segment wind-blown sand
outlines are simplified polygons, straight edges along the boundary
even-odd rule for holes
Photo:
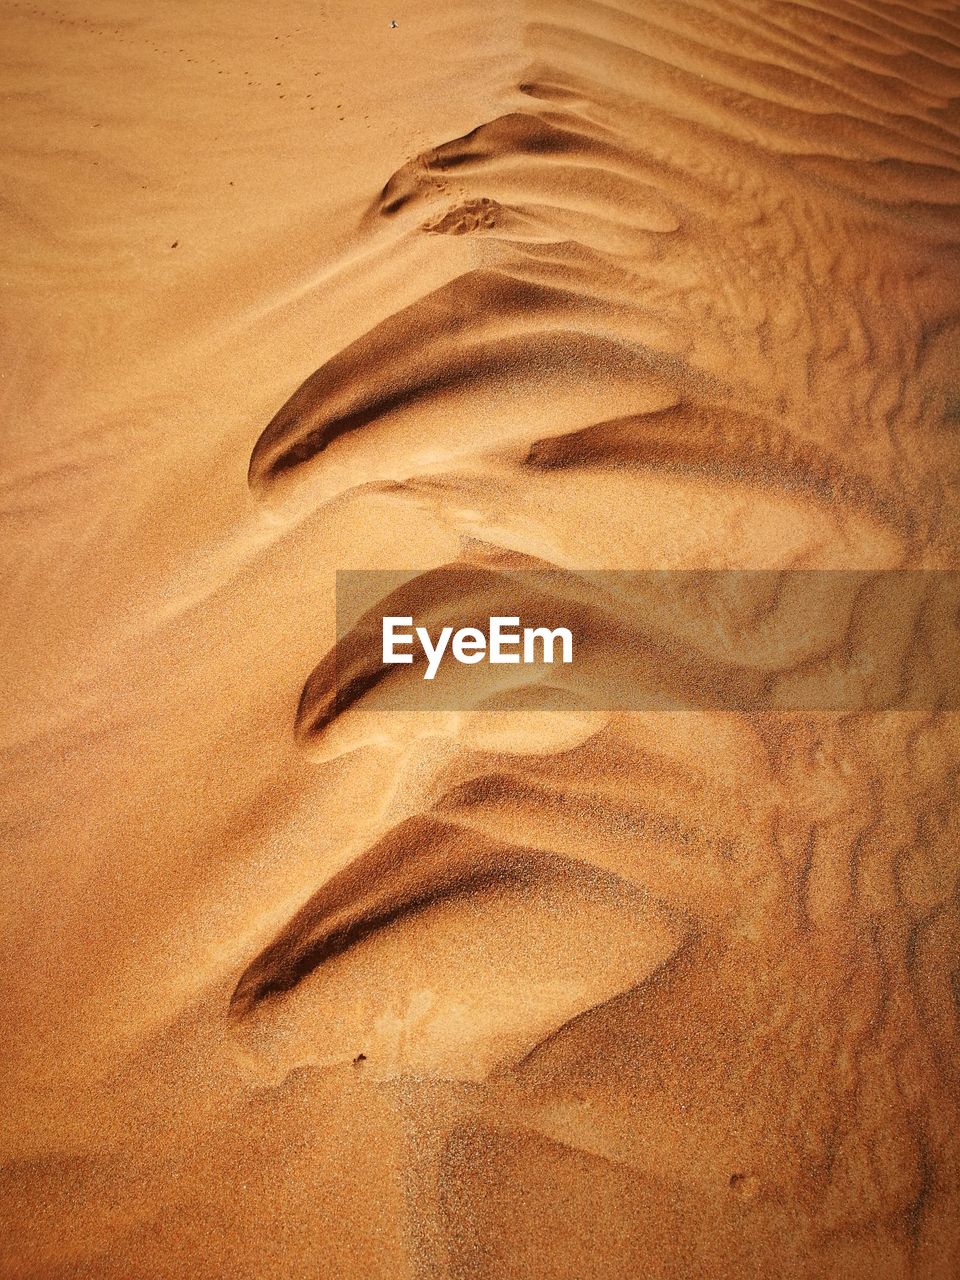
[[[184,4],[96,0],[53,8],[3,3],[3,728],[2,1275],[13,1277],[551,1277],[953,1277],[960,1273],[960,1030],[957,719],[951,711],[762,715],[715,711],[620,713],[590,709],[407,713],[385,709],[370,679],[346,707],[327,696],[337,569],[406,570],[413,603],[435,611],[491,569],[960,568],[960,7],[951,0],[535,0]],[[849,627],[885,626],[867,609]]]

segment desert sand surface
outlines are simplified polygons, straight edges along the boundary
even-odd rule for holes
[[[480,601],[483,576],[533,566],[565,571],[960,569],[960,6],[950,0],[231,0],[79,0],[56,7],[2,2],[2,730],[3,944],[0,1275],[11,1277],[590,1280],[594,1277],[954,1277],[960,1274],[960,1010],[957,713],[942,706],[856,712],[620,711],[581,705],[397,712],[367,678],[339,702],[324,682],[337,641],[334,590],[338,570],[406,571],[415,607]],[[844,654],[851,628],[872,629],[909,653],[934,641],[858,601],[824,661]]]

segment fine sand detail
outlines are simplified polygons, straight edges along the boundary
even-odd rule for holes
[[[951,0],[508,0],[400,5],[144,6],[112,0],[87,13],[6,4],[14,86],[6,96],[12,311],[25,336],[7,341],[9,723],[3,734],[7,933],[1,1272],[12,1277],[486,1280],[772,1277],[949,1280],[960,1273],[960,1028],[957,716],[934,697],[907,710],[804,709],[796,690],[882,652],[897,690],[956,653],[957,610],[919,571],[960,570],[960,7]],[[518,611],[575,628],[592,702],[560,671],[539,689],[521,678],[423,710],[390,706],[389,691],[422,680],[419,666],[385,672],[378,653],[382,614],[482,623],[508,593]],[[773,585],[738,603],[735,652],[691,585],[678,614],[601,589],[591,573],[768,569]],[[820,631],[790,595],[790,570],[918,571],[900,612],[870,583],[835,600]],[[608,689],[638,672],[696,709],[618,711]],[[366,595],[335,619],[336,571],[379,570]]]

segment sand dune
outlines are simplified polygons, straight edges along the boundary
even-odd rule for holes
[[[106,0],[57,8],[4,4],[4,286],[3,629],[4,1039],[0,1271],[10,1277],[689,1277],[954,1277],[960,1270],[957,671],[960,475],[960,7],[951,0],[540,0],[203,6]],[[377,652],[383,613],[477,623],[507,604],[576,631],[577,675],[452,671],[433,706],[419,700],[423,663],[387,673]],[[715,599],[711,573],[767,572]],[[682,711],[616,697],[628,687],[679,699]],[[337,571],[371,573],[338,603]],[[678,572],[658,595],[644,571]]]

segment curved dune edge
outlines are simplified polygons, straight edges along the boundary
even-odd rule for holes
[[[390,177],[364,219],[369,233],[473,239],[476,266],[373,327],[304,382],[263,431],[249,463],[252,493],[280,513],[289,499],[317,508],[369,483],[436,510],[488,496],[477,476],[496,458],[488,492],[524,494],[535,522],[564,524],[564,505],[536,503],[558,480],[585,493],[690,494],[744,494],[733,521],[749,522],[753,492],[802,506],[808,524],[786,564],[920,565],[946,545],[941,478],[909,452],[898,424],[923,419],[942,446],[948,431],[942,356],[959,316],[928,275],[932,256],[955,242],[960,210],[960,133],[955,108],[957,46],[942,38],[939,13],[914,26],[869,5],[841,17],[808,8],[781,15],[651,5],[534,3],[526,41],[536,61],[512,88],[519,106],[415,157]],[[521,1052],[507,1030],[488,1076],[530,1108],[522,1131],[498,1124],[463,1144],[454,1130],[438,1169],[437,1231],[454,1241],[462,1274],[526,1274],[518,1239],[545,1233],[518,1210],[544,1162],[598,1161],[583,1171],[640,1235],[678,1214],[676,1230],[702,1268],[789,1268],[824,1249],[776,1228],[772,1181],[757,1170],[762,1142],[736,1156],[720,1190],[700,1186],[668,1145],[659,1157],[673,1174],[636,1192],[613,1184],[623,1169],[650,1178],[649,1154],[571,1119],[550,1097],[588,1097],[625,1116],[654,1084],[644,1075],[639,1095],[595,1065],[658,1008],[681,973],[707,1025],[730,1018],[722,996],[710,1004],[708,968],[750,1002],[715,933],[724,875],[736,880],[749,860],[739,832],[686,828],[679,812],[653,817],[610,794],[574,747],[561,788],[543,784],[535,730],[529,734],[529,776],[492,763],[443,790],[435,811],[483,841],[505,830],[541,849],[538,865],[626,839],[665,906],[687,923],[647,976],[562,1017]],[[273,991],[295,992],[305,978],[383,929],[399,951],[410,914],[488,893],[505,898],[523,860],[491,873],[489,851],[462,863],[443,854],[451,832],[412,817],[319,890],[242,975],[230,1006],[246,1020]],[[364,618],[318,664],[303,688],[294,731],[307,747],[331,737],[347,750],[376,739],[350,736],[351,715],[375,716],[384,677],[371,627],[385,610],[429,617],[449,599],[484,600],[474,567],[454,563],[416,577]],[[849,842],[854,888],[832,904],[817,861],[840,834],[813,820],[785,877],[797,907],[779,943],[759,943],[759,969],[805,968],[818,926],[861,910],[861,846],[880,826],[876,780],[868,784]],[[821,1184],[823,1221],[866,1222],[887,1194],[891,1237],[912,1248],[931,1212],[933,1132],[923,1121],[903,1122],[900,1176],[868,1193],[827,1154]],[[482,511],[462,531],[556,568],[594,567],[548,534],[512,543],[484,524]],[[421,1070],[473,1072],[450,1047],[410,1059]],[[576,1270],[577,1234],[551,1221],[549,1249]],[[765,245],[765,263],[722,228],[730,202],[744,206],[744,242]],[[731,1216],[757,1201],[768,1207],[745,1247]],[[517,1168],[516,1197],[487,1206],[492,1178]],[[694,851],[702,899],[679,888],[682,850]],[[783,1125],[786,1162],[808,1163],[792,1114]],[[605,616],[606,653],[638,642]],[[491,1252],[494,1221],[512,1221],[506,1253]],[[877,624],[858,600],[847,631]],[[789,794],[784,755],[773,747],[772,773]],[[824,1106],[858,1106],[859,1082]],[[561,1143],[549,1156],[532,1128]],[[648,1270],[651,1255],[639,1244],[635,1267]],[[872,1031],[848,1050],[859,1063]],[[746,720],[745,741],[770,733]],[[895,91],[884,58],[905,75]],[[476,436],[447,424],[480,421]],[[678,1223],[705,1214],[701,1233]],[[687,950],[709,922],[704,950]],[[695,678],[712,678],[701,654]]]
[[[960,624],[953,602],[894,616],[879,592],[855,595],[833,636],[776,626],[778,599],[755,601],[742,662],[721,639],[697,647],[703,611],[641,627],[623,599],[590,588],[589,570],[856,569],[877,573],[960,568],[960,6],[953,0],[513,0],[408,6],[392,20],[375,6],[235,5],[225,34],[205,9],[117,4],[84,15],[10,5],[10,277],[18,334],[6,384],[12,461],[3,478],[12,674],[2,822],[11,843],[0,1188],[3,1275],[486,1280],[782,1276],[951,1280],[960,1273],[960,1031],[957,716],[932,702],[894,711],[755,714],[722,708],[724,692],[759,698],[847,660],[869,635],[908,688],[922,664],[941,665]],[[672,688],[716,694],[695,712],[599,710],[564,678],[496,685],[435,712],[393,710],[390,696],[420,669],[383,677],[376,624],[386,607],[436,624],[454,604],[479,619],[531,569],[556,589],[523,597],[580,628],[598,681],[626,678],[625,654]],[[402,571],[406,581],[359,604],[338,633],[331,605],[340,568]]]
[[[284,1028],[276,1049],[259,1050],[275,1075],[316,1060],[336,1062],[343,1043],[352,1043],[347,1057],[378,1075],[412,1073],[482,1079],[531,1053],[539,1040],[586,1011],[641,983],[672,954],[682,936],[680,921],[668,922],[644,893],[612,873],[549,852],[503,844],[438,816],[407,819],[354,859],[306,902],[243,973],[230,1001],[230,1013],[240,1040],[256,1044],[276,1019]],[[464,967],[454,955],[438,962],[429,938],[439,930],[460,929],[471,920],[471,938],[462,941],[471,958]],[[336,989],[350,983],[350,963],[360,968],[359,989],[376,973],[366,1014],[354,1003],[352,1018],[344,1021]],[[384,1030],[396,1007],[405,1008],[403,1037],[392,1045]],[[571,912],[581,921],[582,940],[574,947],[564,935]],[[390,963],[391,951],[408,957],[395,978]],[[452,1035],[463,1021],[476,1023],[471,1035]],[[548,982],[536,977],[546,963],[554,969]],[[500,974],[494,989],[483,977],[484,970]],[[297,1029],[307,1005],[305,1030]],[[380,943],[380,959],[368,958]],[[310,1002],[319,999],[320,1007],[309,1013]]]

